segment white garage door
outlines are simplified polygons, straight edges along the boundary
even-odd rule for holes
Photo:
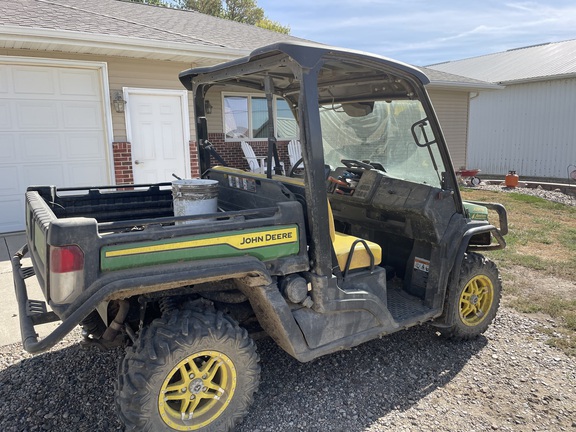
[[[105,117],[102,100],[101,69],[92,69],[3,63],[0,57],[0,233],[24,229],[24,192],[29,185],[55,185],[63,187],[109,184],[109,172],[107,166],[107,138]]]

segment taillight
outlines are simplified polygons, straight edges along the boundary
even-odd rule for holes
[[[80,247],[73,245],[58,247],[50,246],[50,264],[49,287],[49,293],[50,299],[56,303],[68,303],[72,301],[81,293],[84,288],[84,254]]]
[[[77,245],[69,245],[71,246],[55,247],[51,247],[50,266],[50,271],[57,273],[64,273],[82,270],[84,267],[84,255],[82,250]]]

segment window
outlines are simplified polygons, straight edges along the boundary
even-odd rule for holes
[[[266,139],[268,135],[269,118],[268,116],[267,101],[265,97],[252,95],[226,94],[223,97],[223,117],[224,131],[226,139]],[[276,139],[293,139],[298,137],[298,131],[297,124],[288,103],[282,98],[274,97],[274,103],[273,107],[275,111],[276,123],[274,127]]]
[[[442,158],[428,122],[424,122],[426,115],[424,108],[418,100],[394,100],[392,101],[377,101],[358,107],[354,110],[354,106],[347,107],[337,104],[321,106],[320,112],[325,162],[333,167],[342,166],[341,159],[351,159],[377,164],[385,169],[388,176],[441,188],[442,174],[445,170]],[[425,145],[424,133],[429,144]],[[422,123],[422,128],[417,126]]]

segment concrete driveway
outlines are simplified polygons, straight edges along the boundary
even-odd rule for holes
[[[26,242],[24,233],[8,234],[0,235],[0,346],[21,342],[21,338],[19,322],[18,307],[15,295],[12,274],[11,262],[10,260],[14,253]],[[45,300],[35,276],[26,280],[29,298],[36,300]],[[51,323],[36,327],[37,332],[41,337],[50,333],[59,323]],[[30,259],[26,258],[23,264],[27,266],[31,265]]]

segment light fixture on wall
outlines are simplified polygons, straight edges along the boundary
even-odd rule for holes
[[[112,102],[114,107],[114,110],[118,113],[124,113],[126,101],[123,99],[121,91],[117,91],[114,98]]]
[[[209,100],[205,100],[204,105],[205,110],[205,114],[211,114],[212,112],[213,106],[211,104]]]

